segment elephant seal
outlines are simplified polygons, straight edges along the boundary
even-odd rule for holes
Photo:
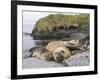
[[[56,62],[61,63],[65,60],[63,59],[69,58],[71,56],[71,52],[70,51],[65,45],[63,41],[53,41],[49,43],[48,43],[46,47],[46,49],[52,53],[53,58]]]
[[[76,50],[74,49],[78,50],[82,51],[82,52],[89,49],[89,40],[87,36],[86,38],[85,38],[81,40],[75,39],[67,41],[63,41],[63,42],[65,45],[67,47],[71,50]]]
[[[46,49],[47,48],[41,47],[33,47],[30,51],[31,53],[29,57],[33,57],[46,61],[51,61],[52,60],[52,56],[51,52]]]

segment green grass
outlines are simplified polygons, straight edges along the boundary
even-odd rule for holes
[[[57,14],[51,14],[47,16],[38,20],[35,25],[35,29],[33,29],[33,33],[34,31],[43,32],[51,32],[55,30],[53,29],[55,29],[64,28],[62,29],[73,27],[71,26],[77,27],[81,27],[79,26],[86,24],[84,25],[89,25],[89,14],[83,14],[75,15],[71,15]]]

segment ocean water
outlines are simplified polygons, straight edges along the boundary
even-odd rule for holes
[[[31,34],[33,29],[34,29],[36,23],[39,19],[48,15],[49,14],[51,13],[48,13],[36,12],[32,11],[34,12],[23,11],[23,35],[22,33],[23,37],[23,42],[22,40],[23,44],[23,54],[29,50],[31,48],[36,46],[36,41],[37,41],[39,40],[34,40],[34,38],[29,35],[24,34],[27,33]]]

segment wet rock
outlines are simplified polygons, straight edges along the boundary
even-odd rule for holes
[[[90,56],[89,58],[90,54],[86,52],[82,52],[84,53],[74,55],[70,57],[70,58],[65,60],[68,65],[71,66],[88,66],[90,63]]]
[[[59,63],[53,62],[55,61],[48,62],[44,61],[34,58],[26,58],[28,59],[23,59],[23,67],[22,65],[23,69],[37,68],[42,68],[55,67],[63,67],[63,65]]]

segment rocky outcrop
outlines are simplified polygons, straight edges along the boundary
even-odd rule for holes
[[[38,20],[35,25],[35,29],[34,28],[33,33],[35,30],[40,32],[42,31],[45,32],[51,32],[56,30],[67,29],[71,27],[76,28],[80,26],[81,25],[85,24],[89,25],[89,15],[88,14],[84,14],[72,15],[56,14],[51,14],[47,16]]]
[[[83,30],[84,33],[84,30],[86,34],[86,29],[88,29],[89,25],[89,15],[87,14],[73,15],[56,14],[52,14],[50,15],[49,15],[45,17],[40,19],[36,22],[35,27],[32,31],[32,35],[34,38],[35,39],[53,39],[51,38],[55,39],[59,39],[67,37],[71,36],[69,35],[76,32],[79,32]]]

